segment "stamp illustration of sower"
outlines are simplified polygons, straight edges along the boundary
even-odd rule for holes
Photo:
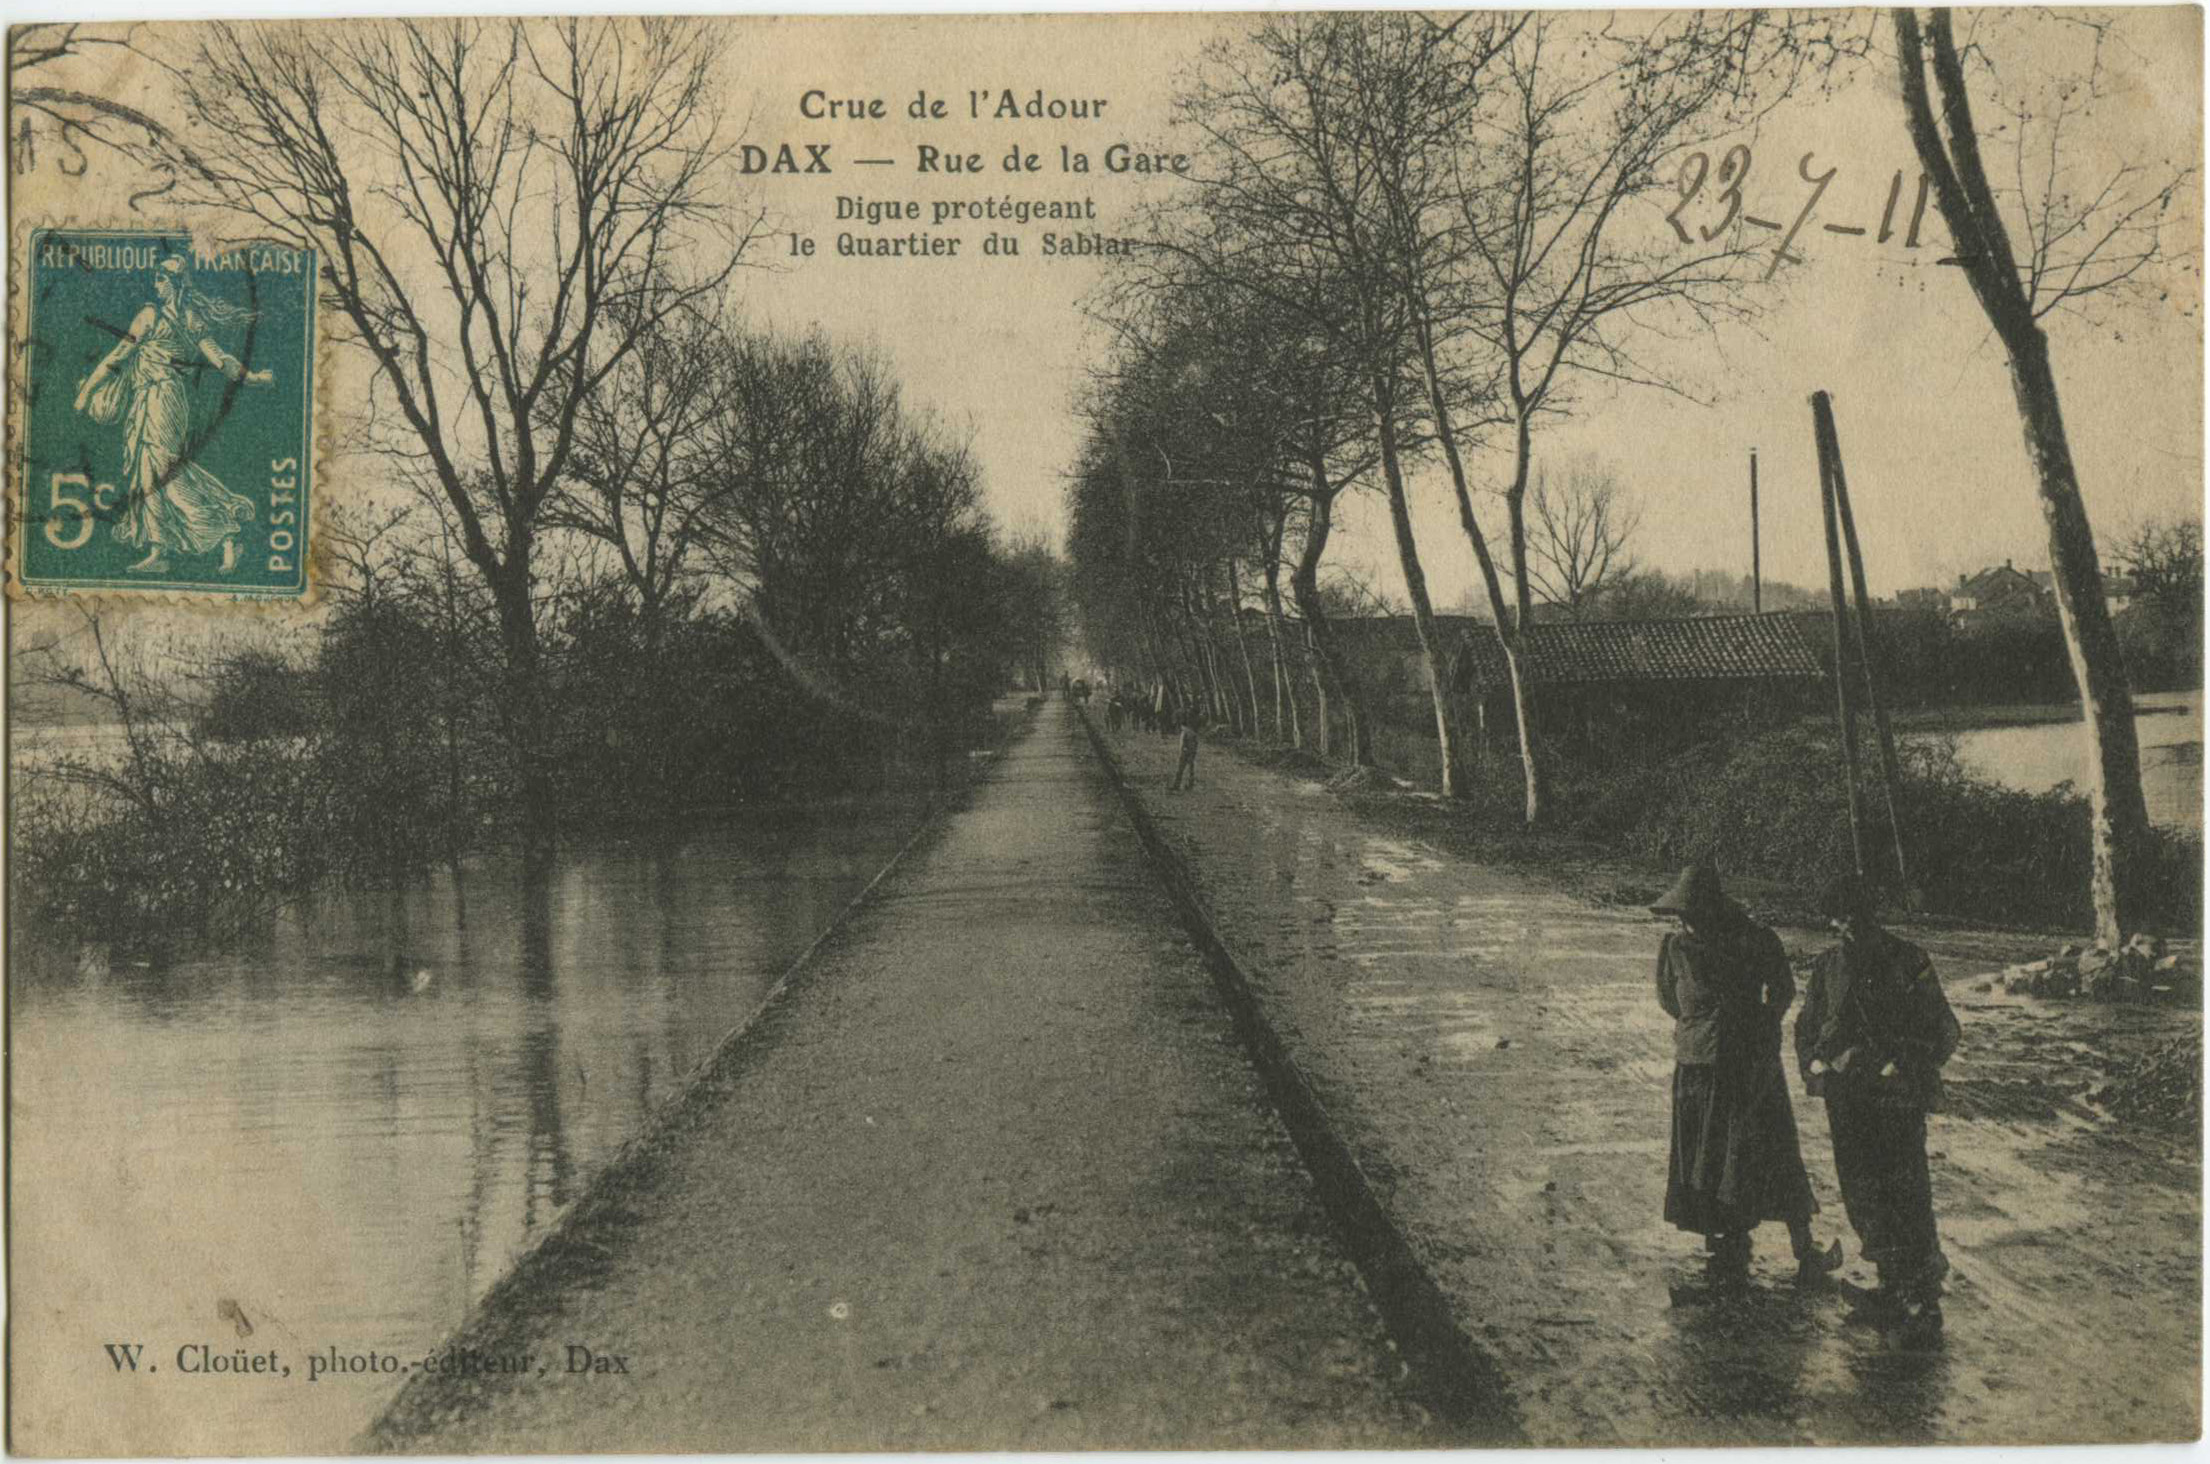
[[[309,586],[316,260],[312,253],[260,244],[210,249],[180,233],[52,229],[30,236],[23,440],[14,554],[19,591],[33,594],[163,591],[278,599],[303,597]]]

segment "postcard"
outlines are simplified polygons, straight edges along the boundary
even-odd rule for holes
[[[6,494],[9,1448],[33,1456],[2062,1444],[2195,1440],[2202,1427],[2203,12],[2199,10],[1261,12],[35,22],[9,30]]]

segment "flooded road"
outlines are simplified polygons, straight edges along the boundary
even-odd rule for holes
[[[1698,1243],[1662,1221],[1673,1034],[1651,988],[1659,928],[1643,909],[1597,906],[1526,870],[1479,862],[1397,833],[1314,782],[1207,751],[1195,792],[1166,792],[1174,756],[1152,737],[1112,739],[1130,781],[1186,868],[1218,931],[1250,972],[1260,1003],[1471,1336],[1510,1381],[1529,1442],[1548,1446],[2062,1442],[2191,1438],[2199,1428],[2200,1146],[2117,1124],[2079,1098],[2158,1043],[2199,1027],[2199,1013],[2043,1002],[1981,990],[1988,966],[1929,941],[1966,1034],[1949,1072],[1951,1105],[1929,1125],[1937,1210],[1952,1264],[1946,1345],[1925,1353],[1890,1346],[1872,1329],[1849,1326],[1840,1289],[1797,1291],[1780,1227],[1760,1232],[1752,1296],[1740,1307],[1671,1306],[1669,1286],[1694,1277]],[[1848,1283],[1873,1281],[1837,1196],[1826,1114],[1796,1089],[1796,1122],[1819,1201],[1818,1234],[1846,1239]],[[1799,960],[1826,937],[1783,930]]]
[[[863,804],[756,816],[748,823],[568,851],[534,876],[513,858],[484,857],[405,889],[321,896],[286,914],[252,946],[158,966],[21,939],[14,955],[12,1039],[16,1183],[42,1203],[16,1209],[17,1346],[51,1346],[104,1370],[107,1341],[139,1340],[168,1387],[180,1345],[416,1358],[435,1345],[714,1047],[919,825],[919,807]],[[148,1440],[161,1453],[335,1450],[357,1433],[400,1379],[370,1375],[315,1383],[319,1439],[301,1440],[296,1392],[282,1410],[255,1406],[262,1381],[210,1383],[201,1436]],[[18,1391],[19,1420],[40,1402]]]

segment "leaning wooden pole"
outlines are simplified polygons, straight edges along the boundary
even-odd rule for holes
[[[1827,394],[1821,390],[1811,395],[1818,461],[1833,618],[1834,675],[1838,725],[1840,729],[1854,869],[1862,877],[1865,872],[1857,745],[1849,674],[1848,607],[1845,593],[1834,482],[1826,435],[1818,424],[1831,419]]]
[[[1898,890],[1909,891],[1910,885],[1900,814],[1901,805],[1898,764],[1892,725],[1879,690],[1868,639],[1872,616],[1861,552],[1847,489],[1846,476],[1830,401],[1823,393],[1814,398],[1814,412],[1822,457],[1831,461],[1830,479],[1855,602],[1855,638],[1868,706],[1875,722]]]

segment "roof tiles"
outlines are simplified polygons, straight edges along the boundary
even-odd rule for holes
[[[1778,614],[1592,622],[1551,622],[1532,625],[1526,634],[1525,671],[1532,686],[1558,686],[1651,682],[1821,679],[1825,673],[1792,614]],[[1502,649],[1493,627],[1483,626],[1467,634],[1461,646],[1473,659],[1459,671],[1464,682],[1499,685],[1506,679]]]

